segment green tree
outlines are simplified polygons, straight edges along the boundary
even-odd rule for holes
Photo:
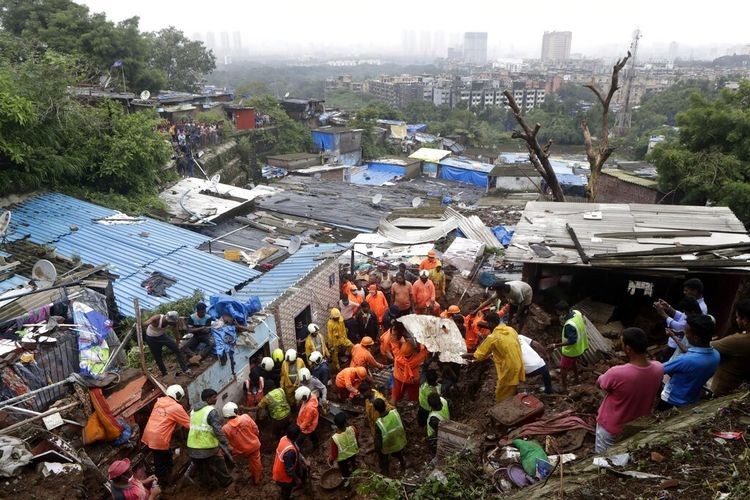
[[[203,76],[215,70],[215,58],[211,50],[206,50],[202,42],[189,40],[182,32],[171,26],[154,33],[150,33],[147,37],[150,43],[150,50],[151,58],[149,62],[152,67],[163,72],[166,78],[165,84],[167,89],[180,91],[195,92],[200,90]]]
[[[657,146],[649,157],[658,168],[660,189],[667,192],[674,192],[678,200],[683,203],[702,204],[709,202],[729,206],[744,223],[750,222],[750,142],[750,82],[744,80],[736,93],[724,89],[717,98],[709,98],[695,93],[691,95],[689,110],[676,114],[676,122],[679,127],[679,139]]]
[[[312,150],[312,140],[310,130],[304,125],[290,118],[280,106],[276,98],[269,95],[257,95],[245,100],[245,104],[255,108],[257,113],[265,114],[270,117],[274,130],[255,132],[252,140],[263,143],[263,147],[258,149],[264,151],[263,155],[302,152]]]

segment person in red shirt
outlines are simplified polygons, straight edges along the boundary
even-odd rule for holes
[[[186,411],[179,402],[184,396],[185,392],[181,386],[177,385],[167,387],[166,396],[158,398],[153,408],[143,432],[142,441],[152,452],[155,475],[162,485],[168,485],[173,464],[173,459],[170,444],[175,428],[179,425],[186,429],[190,429],[190,418]]]
[[[394,405],[405,396],[408,401],[417,401],[421,374],[421,366],[427,358],[429,354],[425,347],[419,343],[416,349],[412,343],[405,341],[398,352],[396,353],[393,372],[394,382],[391,398]]]
[[[151,476],[141,481],[133,477],[133,472],[129,459],[124,459],[113,462],[108,469],[108,478],[110,482],[112,500],[153,500],[159,497],[161,490],[157,483],[155,484],[157,480],[156,476]]]
[[[417,314],[428,314],[432,312],[435,304],[435,289],[434,284],[429,278],[429,271],[425,270],[421,270],[419,279],[412,286],[412,291],[414,307],[414,312]]]
[[[223,416],[228,422],[221,428],[229,442],[231,452],[236,455],[244,456],[247,458],[249,471],[254,485],[259,486],[262,480],[262,470],[260,450],[261,446],[258,427],[254,420],[247,414],[237,415],[238,407],[236,403],[230,402],[225,404],[222,410]]]
[[[615,439],[622,431],[625,424],[642,416],[651,414],[660,389],[664,371],[660,362],[647,360],[648,339],[644,331],[639,328],[630,327],[623,330],[621,339],[624,351],[628,358],[628,364],[612,367],[599,377],[595,385],[607,393],[598,410],[595,449],[596,453],[602,453],[614,444]]]

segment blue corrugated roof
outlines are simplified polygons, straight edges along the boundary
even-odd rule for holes
[[[13,275],[5,280],[0,281],[0,295],[8,291],[24,286],[29,283],[29,279],[19,275]]]
[[[5,257],[3,258],[11,257],[11,254],[8,253],[1,250],[0,251],[0,257]]]
[[[119,311],[126,316],[133,316],[133,298],[138,297],[143,308],[150,309],[160,304],[189,296],[197,289],[202,290],[206,295],[221,294],[260,275],[258,271],[200,251],[196,248],[210,238],[203,235],[142,216],[137,224],[99,224],[96,219],[117,216],[118,212],[57,193],[46,193],[31,198],[14,207],[12,222],[8,238],[15,241],[29,234],[31,242],[55,247],[60,255],[67,257],[78,255],[84,263],[93,265],[110,264],[111,271],[119,277],[113,284]],[[150,296],[140,284],[153,271],[158,271],[178,281],[166,290],[167,297]]]
[[[279,297],[291,287],[297,284],[323,263],[326,259],[318,259],[324,254],[334,252],[342,252],[349,248],[350,244],[329,244],[308,245],[301,247],[298,251],[281,263],[239,291],[236,295],[239,301],[244,301],[253,296],[258,296],[262,305],[266,307]]]

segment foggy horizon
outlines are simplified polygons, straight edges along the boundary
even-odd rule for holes
[[[578,0],[552,3],[544,0],[523,7],[474,1],[465,6],[442,0],[432,2],[426,12],[423,4],[406,4],[394,1],[353,3],[340,0],[325,0],[317,5],[287,0],[239,5],[228,0],[216,0],[208,4],[194,0],[149,2],[142,0],[75,0],[95,12],[104,12],[109,20],[117,22],[135,16],[139,17],[141,31],[157,31],[172,25],[190,37],[207,43],[207,33],[214,32],[214,50],[220,55],[223,49],[243,58],[278,56],[299,58],[328,56],[339,57],[372,57],[380,55],[399,59],[424,59],[425,63],[446,55],[447,47],[461,47],[464,31],[488,32],[487,50],[490,60],[506,58],[539,58],[543,32],[548,31],[572,31],[571,54],[583,57],[615,57],[628,51],[634,29],[640,29],[643,35],[638,49],[641,60],[652,58],[710,59],[732,53],[748,53],[750,39],[744,38],[746,14],[750,14],[750,3],[738,1],[723,2],[721,9],[687,9],[684,1],[651,2],[636,0],[623,4],[592,7],[591,3]]]

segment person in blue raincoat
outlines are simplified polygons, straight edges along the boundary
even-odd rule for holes
[[[211,331],[214,339],[215,347],[215,352],[219,359],[223,367],[229,359],[231,369],[233,376],[235,373],[235,366],[234,353],[237,340],[237,331],[249,331],[248,327],[240,324],[235,320],[229,312],[224,312],[219,320],[213,322],[211,326]]]

